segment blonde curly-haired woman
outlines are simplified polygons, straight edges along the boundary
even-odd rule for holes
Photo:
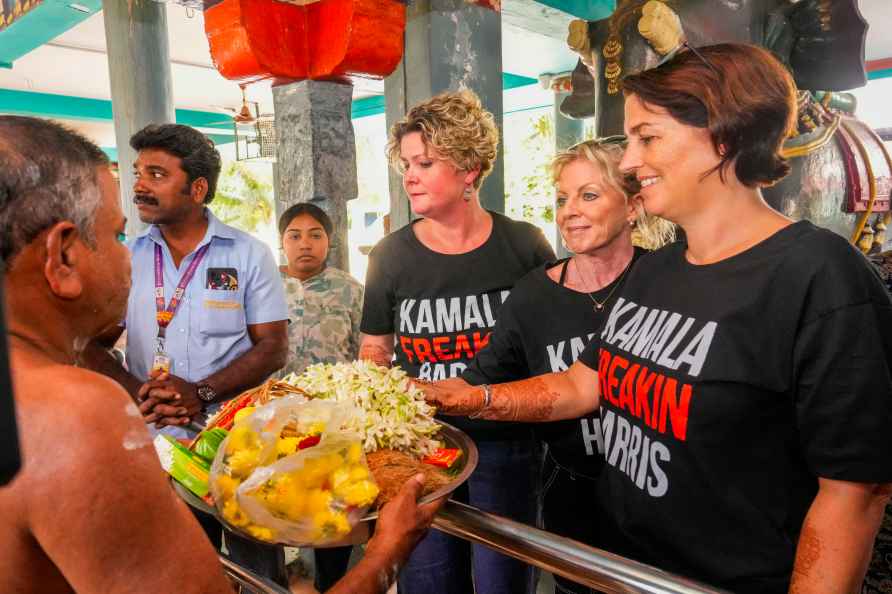
[[[472,92],[443,93],[415,107],[391,129],[388,152],[391,163],[400,170],[413,212],[422,218],[384,238],[370,253],[361,330],[360,357],[403,368],[413,378],[439,380],[458,376],[487,343],[499,309],[517,280],[555,255],[539,229],[482,208],[478,193],[497,156],[498,132],[491,116]],[[509,425],[461,417],[450,420],[474,438],[481,456],[471,480],[453,496],[485,510],[528,523],[535,522],[535,496],[539,454],[529,425]],[[532,571],[527,565],[482,547],[433,530],[420,544],[399,576],[400,594],[464,594],[475,591],[488,594],[519,594],[532,589]]]

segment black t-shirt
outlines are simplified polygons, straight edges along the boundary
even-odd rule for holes
[[[514,221],[501,214],[490,212],[493,220],[492,232],[484,244],[470,252],[451,255],[432,251],[418,240],[411,226],[407,226],[382,239],[370,253],[366,282],[361,331],[371,335],[395,334],[395,363],[411,376],[433,381],[459,376],[476,354],[488,343],[499,309],[517,280],[534,268],[554,258],[553,251],[540,230],[529,223]],[[506,423],[450,417],[446,420],[467,431],[476,439],[506,439],[518,429]]]
[[[602,476],[603,500],[623,534],[621,551],[639,560],[737,592],[787,592],[801,524],[818,488],[817,477],[860,482],[892,482],[892,375],[892,305],[886,291],[864,257],[838,236],[802,220],[745,252],[712,265],[696,266],[687,262],[681,242],[642,257],[632,270],[600,334],[580,356],[580,361],[598,371],[606,465]]]
[[[499,311],[498,322],[487,346],[476,356],[461,377],[470,384],[502,383],[553,372],[564,371],[574,362],[604,321],[609,307],[618,294],[629,271],[592,295],[570,289],[552,280],[545,272],[557,263],[551,262],[536,269],[517,282],[509,297]],[[603,465],[603,443],[598,413],[594,413],[580,418],[534,425],[537,435],[548,444],[549,452],[557,463],[575,473],[595,479]],[[601,311],[596,311],[592,297],[601,303],[608,299]],[[645,251],[636,248],[632,263]],[[567,260],[563,260],[557,264],[564,266]]]

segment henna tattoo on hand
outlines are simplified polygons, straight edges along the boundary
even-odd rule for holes
[[[384,348],[378,345],[367,344],[360,347],[358,358],[361,360],[367,360],[385,367],[390,367],[392,355]]]
[[[495,420],[518,421],[545,421],[551,419],[555,403],[560,395],[550,390],[546,382],[540,377],[534,377],[524,380],[492,386],[492,401],[491,406],[480,414],[480,418]]]
[[[443,414],[465,416],[480,411],[484,401],[482,388],[476,387],[467,387],[460,389],[454,389],[434,383],[412,380],[424,391],[426,401],[437,408],[437,412]]]

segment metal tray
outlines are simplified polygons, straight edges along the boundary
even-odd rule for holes
[[[420,501],[421,505],[430,502],[450,494],[467,480],[476,468],[478,461],[478,453],[475,443],[466,433],[448,424],[437,420],[440,430],[438,437],[444,443],[444,447],[461,449],[462,454],[449,471],[453,479],[439,489],[425,496]],[[224,521],[215,508],[202,499],[198,497],[177,481],[169,478],[175,491],[189,506],[215,517],[227,530],[251,540],[256,540],[251,536]],[[377,510],[368,513],[361,521],[365,522],[377,518]],[[296,543],[281,543],[290,546],[297,546]]]

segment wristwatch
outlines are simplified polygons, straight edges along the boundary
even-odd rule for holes
[[[211,403],[215,401],[217,397],[217,394],[213,387],[206,383],[199,383],[196,387],[196,394],[198,398],[202,401],[206,403]]]

